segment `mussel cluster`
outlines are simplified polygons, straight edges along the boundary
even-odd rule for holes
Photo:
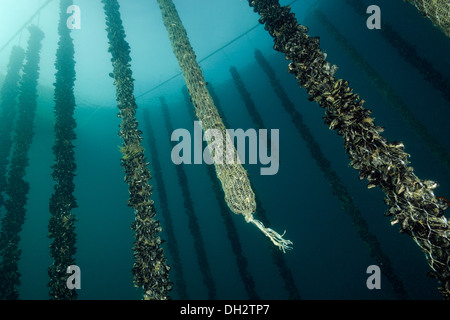
[[[75,299],[77,295],[76,290],[67,289],[68,267],[75,264],[74,256],[76,252],[76,237],[74,224],[76,219],[71,209],[78,207],[74,194],[74,179],[76,167],[73,142],[76,138],[75,130],[76,122],[74,118],[75,102],[74,92],[75,72],[74,47],[70,34],[70,30],[66,27],[66,9],[74,2],[70,0],[62,0],[60,4],[60,11],[59,32],[60,40],[56,55],[55,66],[56,70],[55,79],[54,106],[55,122],[54,126],[55,134],[55,142],[53,147],[54,159],[52,177],[55,182],[54,191],[50,199],[49,207],[50,215],[48,230],[48,237],[54,241],[50,245],[50,252],[53,262],[48,271],[50,279],[48,284],[50,299],[59,300]]]
[[[26,63],[23,68],[23,74],[20,83],[20,87],[18,103],[18,114],[13,152],[11,158],[6,190],[8,198],[5,203],[6,213],[2,220],[2,228],[0,234],[0,255],[2,258],[0,265],[0,299],[18,299],[18,292],[16,287],[20,284],[20,274],[18,271],[18,261],[20,258],[21,251],[19,247],[20,238],[19,234],[25,219],[27,198],[29,188],[29,184],[24,179],[28,162],[28,153],[33,137],[33,124],[35,112],[37,104],[37,84],[39,76],[39,68],[41,44],[44,34],[38,27],[33,25],[29,27],[30,35],[26,57]]]
[[[161,247],[163,241],[158,235],[162,230],[159,221],[155,219],[154,201],[150,199],[152,188],[149,182],[151,176],[141,143],[142,138],[135,115],[137,107],[133,93],[134,88],[132,74],[130,67],[130,48],[125,39],[125,34],[119,12],[119,5],[117,0],[102,0],[104,6],[109,44],[109,51],[112,55],[113,73],[114,83],[116,87],[116,95],[119,111],[118,117],[122,119],[120,126],[119,135],[123,140],[121,164],[125,174],[125,180],[129,186],[130,197],[127,204],[135,210],[135,220],[132,224],[132,228],[135,232],[135,241],[133,247],[135,260],[132,270],[134,277],[134,283],[136,287],[142,287],[144,291],[144,299],[161,300],[169,299],[168,293],[172,288],[172,284],[169,280],[169,272],[170,268],[166,263],[164,251]]]
[[[0,208],[2,208],[4,204],[4,200],[3,193],[6,187],[7,169],[9,156],[12,145],[12,136],[14,120],[16,115],[16,100],[19,93],[19,88],[18,84],[20,79],[20,70],[22,69],[25,53],[23,49],[18,46],[14,46],[11,53],[6,77],[1,90],[0,119],[1,126],[0,127]]]
[[[76,250],[76,237],[74,224],[76,220],[75,216],[71,212],[72,208],[76,207],[73,201],[68,200],[66,205],[63,204],[64,199],[64,195],[53,195],[50,201],[50,208],[51,216],[49,222],[49,232],[48,237],[54,240],[50,245],[50,254],[53,259],[53,263],[48,269],[48,273],[50,280],[48,284],[49,288],[49,295],[51,300],[65,300],[76,299],[77,295],[76,291],[67,288],[67,280],[69,276],[67,272],[68,266],[76,264],[74,257]]]
[[[411,236],[424,252],[433,271],[429,274],[438,278],[443,285],[439,289],[444,298],[450,298],[450,260],[449,256],[450,242],[450,229],[443,212],[448,206],[445,200],[434,195],[433,189],[438,185],[434,182],[421,180],[415,175],[407,160],[409,155],[405,153],[403,144],[399,142],[389,142],[379,134],[385,129],[375,125],[374,119],[370,117],[370,110],[363,108],[364,102],[349,86],[347,81],[335,78],[334,74],[337,68],[326,61],[326,54],[321,51],[318,38],[307,36],[308,28],[299,24],[288,6],[281,7],[278,0],[249,0],[250,6],[261,16],[260,22],[265,24],[265,28],[274,39],[274,49],[285,54],[286,59],[291,60],[287,71],[294,74],[300,86],[307,90],[310,101],[315,101],[325,109],[325,123],[343,137],[345,149],[351,160],[350,164],[360,172],[360,178],[369,180],[368,187],[380,186],[386,196],[386,204],[390,207],[386,214],[393,217],[391,223],[400,225],[401,231]]]

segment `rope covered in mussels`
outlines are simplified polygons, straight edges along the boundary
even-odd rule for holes
[[[19,246],[20,238],[19,234],[25,221],[26,211],[27,197],[29,190],[29,183],[24,180],[29,161],[28,154],[32,141],[34,135],[33,130],[33,126],[37,104],[37,87],[39,75],[39,68],[41,44],[44,34],[37,26],[32,25],[28,29],[30,33],[26,55],[26,62],[23,68],[23,74],[20,83],[20,90],[18,102],[18,116],[16,130],[14,140],[14,148],[11,158],[6,190],[8,198],[5,203],[6,213],[2,220],[2,228],[0,234],[0,255],[2,258],[0,265],[0,299],[7,299],[9,300],[18,299],[19,295],[18,291],[16,287],[20,285],[20,274],[18,271],[18,263],[21,253]]]
[[[136,287],[142,287],[144,291],[144,299],[159,300],[165,300],[171,298],[167,295],[173,286],[169,279],[169,267],[167,263],[163,248],[161,248],[162,240],[158,234],[162,231],[159,221],[155,219],[154,201],[150,199],[152,188],[149,182],[151,176],[141,143],[142,138],[135,115],[137,106],[133,92],[134,88],[132,73],[129,62],[131,61],[129,45],[125,39],[125,33],[119,11],[119,5],[117,0],[103,0],[109,43],[109,51],[112,55],[113,75],[119,111],[118,117],[122,119],[120,126],[119,135],[124,141],[121,151],[123,155],[121,159],[121,165],[125,172],[125,181],[129,186],[130,197],[127,203],[135,212],[135,220],[132,225],[132,229],[135,230],[135,241],[133,247],[135,260],[132,271],[134,275],[134,283]]]
[[[0,119],[1,126],[0,127],[0,210],[4,203],[4,198],[3,193],[6,187],[8,160],[12,146],[12,133],[14,126],[17,111],[16,108],[16,100],[19,93],[19,88],[18,84],[20,79],[20,75],[19,73],[22,68],[25,56],[25,52],[20,46],[14,46],[11,51],[10,58],[7,68],[7,73],[1,90]]]
[[[360,179],[368,178],[368,187],[379,186],[386,195],[385,202],[390,208],[386,214],[393,217],[391,223],[400,225],[400,231],[409,235],[423,251],[432,270],[431,274],[441,281],[442,285],[439,290],[444,298],[450,298],[450,273],[449,264],[450,232],[448,222],[443,212],[449,206],[443,199],[435,196],[433,190],[438,185],[433,181],[419,179],[408,164],[408,154],[404,152],[404,145],[399,142],[389,142],[379,134],[384,130],[376,125],[370,115],[371,111],[363,107],[365,101],[360,99],[358,94],[353,93],[347,81],[335,78],[333,70],[320,48],[319,39],[307,35],[308,28],[299,24],[288,6],[280,6],[279,0],[249,0],[249,4],[260,16],[259,22],[265,24],[265,28],[274,39],[274,49],[285,54],[287,60],[291,60],[288,71],[296,76],[299,85],[308,91],[310,101],[313,100],[326,110],[325,123],[344,138],[344,147],[350,158],[350,165],[360,172]]]
[[[158,0],[165,26],[169,35],[173,51],[182,70],[184,78],[194,105],[196,114],[205,133],[212,128],[220,133],[223,141],[220,145],[222,152],[221,156],[215,153],[216,149],[211,146],[215,140],[210,136],[206,135],[218,178],[221,182],[225,195],[225,200],[230,208],[234,213],[243,215],[247,223],[252,223],[272,241],[272,243],[284,251],[290,249],[292,242],[285,239],[272,229],[266,227],[259,221],[254,218],[253,214],[256,210],[255,196],[246,171],[237,159],[237,153],[220,116],[209,93],[201,70],[196,59],[195,53],[190,43],[185,29],[172,0]]]
[[[50,279],[48,284],[50,299],[55,300],[73,300],[77,298],[77,291],[67,287],[67,279],[70,275],[66,272],[68,267],[75,264],[74,256],[76,252],[76,237],[74,224],[76,219],[71,209],[78,207],[73,193],[75,188],[73,180],[75,175],[76,167],[73,142],[76,138],[75,130],[76,124],[74,117],[74,111],[76,106],[73,88],[76,76],[74,54],[74,44],[66,24],[66,9],[73,4],[73,0],[60,0],[60,19],[58,29],[60,38],[56,56],[55,66],[56,70],[55,79],[54,105],[55,122],[54,126],[55,140],[53,148],[54,160],[52,176],[55,182],[54,191],[49,202],[50,217],[48,229],[48,237],[53,240],[50,246],[50,254],[54,263],[47,269]]]

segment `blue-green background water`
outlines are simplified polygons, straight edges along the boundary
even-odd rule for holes
[[[386,277],[382,276],[380,291],[366,288],[367,266],[377,264],[357,234],[355,227],[313,159],[254,57],[254,49],[261,50],[326,156],[349,192],[392,264],[411,299],[440,299],[436,281],[425,276],[429,269],[425,257],[410,237],[399,233],[383,214],[386,209],[381,191],[377,188],[368,190],[356,171],[349,166],[341,138],[323,124],[323,111],[316,103],[308,101],[305,91],[297,86],[295,78],[287,72],[288,60],[272,49],[273,41],[261,25],[203,61],[210,54],[256,25],[259,18],[244,0],[174,0],[198,58],[206,80],[214,87],[231,128],[255,128],[228,71],[231,65],[237,68],[268,129],[280,129],[280,170],[274,177],[259,175],[260,165],[246,165],[247,170],[273,229],[286,232],[286,238],[294,242],[293,250],[286,253],[285,259],[302,299],[395,299],[396,295]],[[75,115],[77,121],[75,194],[79,207],[75,209],[77,242],[76,260],[81,269],[81,287],[78,299],[141,299],[141,292],[133,287],[131,270],[133,262],[131,221],[134,213],[126,204],[128,193],[120,163],[117,110],[113,83],[108,74],[112,69],[108,53],[102,6],[97,1],[73,1],[82,9],[82,29],[73,31],[77,77],[75,90],[78,104]],[[419,72],[406,63],[376,30],[368,30],[364,19],[342,0],[319,1],[297,1],[291,5],[298,20],[310,28],[309,35],[320,36],[322,50],[328,53],[328,61],[339,66],[337,77],[346,79],[367,103],[378,125],[387,127],[383,135],[389,139],[403,141],[416,173],[420,178],[439,181],[438,195],[450,197],[450,174],[431,153],[373,83],[317,18],[311,12],[319,9],[382,77],[446,148],[450,149],[448,134],[449,105],[441,93],[432,87]],[[171,149],[170,134],[165,127],[159,97],[165,96],[174,126],[191,130],[193,126],[182,93],[184,81],[180,75],[158,86],[180,72],[174,56],[155,1],[120,1],[122,18],[131,50],[139,119],[147,158],[152,159],[142,112],[149,109],[171,214],[178,243],[189,299],[207,299],[207,290],[203,283],[183,203],[183,195],[170,155]],[[26,179],[30,184],[26,221],[21,232],[20,299],[48,299],[47,269],[50,264],[48,230],[48,203],[53,190],[51,175],[53,135],[53,61],[56,48],[58,7],[56,1],[48,6],[36,21],[46,34],[43,45],[38,107],[35,123],[35,132]],[[246,294],[205,165],[184,165],[218,299],[248,299]],[[391,25],[444,75],[448,76],[450,69],[450,41],[412,6],[401,1],[379,0],[362,3],[380,5],[383,21]],[[230,212],[239,234],[239,239],[259,296],[264,299],[287,299],[288,295],[278,270],[273,261],[269,244],[261,233],[238,216]],[[20,10],[10,1],[3,1],[20,26],[38,8],[38,1],[24,0],[28,5]],[[158,184],[152,179],[157,216],[164,228],[165,222],[161,214]],[[4,74],[10,50],[10,46],[0,53],[0,74]],[[2,29],[1,46],[18,29]],[[25,46],[28,35],[26,31],[12,43]],[[172,258],[166,249],[169,266]],[[176,288],[171,296],[178,299]]]

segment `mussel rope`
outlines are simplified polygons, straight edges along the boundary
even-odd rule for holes
[[[409,166],[408,154],[404,152],[404,144],[399,142],[389,142],[380,135],[381,127],[376,126],[373,119],[370,115],[371,111],[363,107],[365,101],[360,99],[358,94],[353,93],[347,81],[335,78],[330,63],[326,61],[326,56],[320,49],[319,39],[307,35],[308,28],[298,23],[289,6],[281,6],[278,0],[248,0],[249,4],[260,16],[259,22],[265,24],[265,28],[274,39],[274,49],[285,54],[287,60],[291,60],[287,71],[295,75],[299,85],[307,90],[310,98],[326,110],[325,123],[343,137],[345,149],[350,158],[350,165],[360,172],[360,179],[368,178],[370,186],[380,186],[385,195],[385,202],[390,208],[387,214],[393,217],[390,224],[398,224],[402,232],[411,236],[424,253],[432,270],[430,274],[440,280],[442,286],[438,288],[444,299],[450,298],[450,231],[447,219],[442,212],[449,207],[445,200],[435,196],[433,190],[438,184],[429,180],[421,180],[414,173],[413,168]]]
[[[163,21],[168,33],[174,53],[178,61],[194,105],[196,114],[201,123],[204,132],[213,129],[221,133],[222,140],[226,141],[222,150],[224,149],[222,161],[214,161],[217,175],[222,184],[225,195],[225,200],[230,208],[234,213],[243,215],[247,223],[252,223],[262,232],[271,239],[272,243],[278,247],[284,252],[291,248],[292,241],[283,239],[283,234],[281,235],[269,228],[267,228],[259,221],[254,218],[253,214],[256,210],[256,206],[255,197],[249,181],[247,173],[240,163],[236,160],[237,153],[232,142],[226,132],[226,128],[223,123],[211,97],[206,87],[206,83],[201,70],[196,59],[196,55],[190,43],[185,29],[182,24],[181,20],[175,7],[171,0],[158,0],[162,15]],[[217,160],[215,150],[211,146],[214,141],[213,137],[207,137],[211,153],[213,159]]]
[[[6,213],[2,220],[0,236],[0,255],[2,258],[0,265],[0,299],[14,300],[19,298],[19,293],[16,287],[20,285],[20,274],[18,270],[18,263],[21,253],[21,249],[19,249],[20,235],[26,214],[27,197],[29,190],[29,183],[24,180],[29,161],[28,154],[34,135],[33,126],[37,104],[37,87],[39,75],[39,69],[41,44],[44,34],[38,27],[33,25],[28,28],[30,35],[26,56],[26,62],[23,68],[23,74],[20,83],[20,89],[18,101],[18,115],[14,140],[14,148],[11,157],[6,189],[6,193],[8,198],[5,202]]]
[[[53,148],[54,158],[52,177],[55,182],[54,191],[50,199],[49,207],[50,215],[48,230],[48,237],[53,241],[50,245],[50,255],[53,260],[52,265],[47,269],[50,279],[48,284],[50,300],[75,300],[78,295],[76,290],[67,288],[67,278],[71,275],[66,272],[68,267],[76,264],[74,256],[76,252],[75,216],[72,210],[78,206],[73,194],[75,189],[74,178],[76,168],[74,146],[76,121],[74,115],[76,104],[74,93],[74,85],[76,76],[74,54],[74,45],[70,33],[70,29],[66,26],[67,7],[73,4],[73,0],[60,0],[60,19],[58,27],[59,37],[59,46],[56,53],[56,60],[55,64],[56,72],[55,76],[54,107],[55,121],[54,125],[55,139]]]
[[[7,73],[1,90],[0,119],[1,126],[0,127],[0,211],[4,204],[4,199],[3,192],[5,191],[7,179],[7,169],[9,161],[9,157],[12,146],[12,132],[14,129],[14,124],[16,119],[17,109],[16,110],[17,104],[16,100],[19,93],[20,70],[22,69],[25,56],[25,52],[20,46],[14,46],[12,49],[7,69]]]
[[[122,120],[120,126],[119,135],[123,140],[121,164],[125,172],[125,180],[129,187],[130,198],[127,203],[135,212],[135,220],[132,225],[132,229],[135,230],[135,241],[133,247],[135,261],[133,265],[134,283],[136,287],[142,287],[144,291],[144,299],[155,300],[165,300],[171,298],[167,295],[173,286],[169,279],[169,266],[166,262],[164,250],[161,246],[162,240],[158,234],[163,230],[159,221],[155,219],[156,212],[154,206],[154,201],[150,199],[152,187],[149,182],[151,175],[144,154],[144,150],[141,144],[142,139],[136,118],[136,104],[134,94],[134,87],[130,62],[131,61],[129,44],[125,39],[125,33],[119,11],[119,5],[117,0],[102,0],[106,17],[107,33],[109,41],[109,51],[112,55],[113,75],[119,111],[118,115]]]

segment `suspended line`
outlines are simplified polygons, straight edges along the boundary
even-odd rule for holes
[[[33,20],[35,16],[39,14],[41,10],[43,10],[52,0],[47,0],[41,7],[37,9],[37,10],[22,26],[6,43],[6,44],[1,47],[0,52],[1,53],[18,34],[20,34],[23,29],[26,28],[29,23]]]

